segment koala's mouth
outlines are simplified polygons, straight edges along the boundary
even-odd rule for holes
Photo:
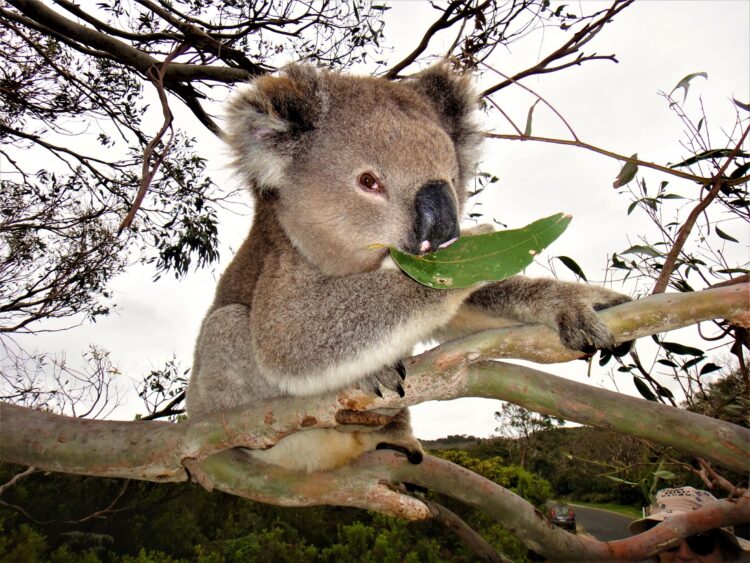
[[[442,243],[436,248],[432,248],[432,244],[429,240],[425,240],[420,243],[420,253],[424,254],[449,247],[451,245],[457,241],[459,237],[454,237],[449,240]]]

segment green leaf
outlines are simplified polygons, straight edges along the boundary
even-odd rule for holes
[[[740,178],[750,170],[750,161],[739,166],[730,175],[730,179],[734,180]]]
[[[584,273],[578,264],[574,260],[569,257],[565,256],[557,256],[556,258],[562,262],[566,267],[582,280],[587,281],[587,279]]]
[[[633,161],[637,160],[637,153],[634,153],[621,169],[617,177],[613,183],[613,187],[618,188],[627,184],[634,178],[637,172],[638,168],[637,164]]]
[[[621,253],[624,254],[640,254],[650,256],[654,258],[664,256],[659,251],[650,246],[640,245],[635,245]]]
[[[738,240],[724,232],[716,226],[715,229],[718,236],[723,239],[728,241],[735,242],[739,242]]]
[[[634,376],[633,381],[637,389],[642,396],[646,399],[650,401],[657,401],[656,397],[649,387],[639,378]]]
[[[703,160],[726,157],[730,155],[734,152],[734,149],[711,149],[697,154],[679,163],[670,166],[671,169],[689,166]],[[750,155],[739,150],[735,157],[748,157]]]
[[[637,483],[625,480],[621,478],[616,477],[609,475],[604,475],[604,477],[610,480],[615,482],[625,484],[632,485],[634,486],[639,484]]]
[[[531,223],[524,228],[462,237],[449,247],[424,255],[410,255],[390,246],[390,254],[396,264],[408,275],[421,284],[438,289],[452,289],[469,287],[482,281],[498,281],[518,273],[531,263],[534,257],[562,234],[570,222],[571,216],[560,213]]]
[[[659,385],[657,387],[657,392],[659,396],[674,399],[674,396],[672,392],[667,388],[663,386]]]
[[[702,367],[700,371],[700,376],[722,369],[718,365],[709,362],[703,366]]]
[[[524,136],[530,136],[532,129],[532,120],[533,112],[536,106],[540,101],[538,98],[530,108],[528,112],[526,124],[524,132]]]
[[[672,480],[676,478],[675,474],[669,471],[665,470],[658,470],[654,472],[653,473],[654,476],[664,480]]]
[[[670,96],[676,89],[682,88],[684,91],[683,103],[686,99],[687,95],[689,89],[690,81],[699,76],[708,79],[708,76],[706,72],[699,72],[697,73],[693,73],[686,76],[681,80],[677,84],[670,93]]]
[[[746,104],[738,101],[739,100],[733,99],[733,101],[737,106],[746,111],[750,111],[750,104]]]
[[[702,356],[705,354],[702,350],[692,347],[684,345],[678,343],[662,341],[661,344],[663,348],[670,352],[674,354],[681,355]]]

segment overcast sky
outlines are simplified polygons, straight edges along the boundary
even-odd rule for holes
[[[750,2],[746,0],[641,0],[621,13],[586,49],[586,53],[616,54],[620,64],[600,60],[525,81],[563,114],[582,140],[622,154],[638,153],[640,158],[660,163],[680,161],[687,154],[679,145],[684,129],[657,91],[669,92],[686,74],[707,71],[709,80],[697,79],[692,82],[686,108],[695,112],[700,95],[716,139],[723,141],[719,128],[733,125],[735,110],[730,98],[750,101]],[[628,198],[611,188],[620,166],[616,161],[577,149],[531,143],[490,140],[486,145],[481,168],[501,178],[481,210],[510,227],[520,227],[536,219],[561,211],[573,214],[574,222],[546,254],[572,256],[592,280],[602,281],[608,255],[634,244],[647,227],[641,216],[626,214]],[[138,266],[112,283],[117,307],[111,316],[62,333],[41,334],[18,339],[28,349],[66,352],[71,361],[92,342],[108,350],[122,373],[121,389],[130,391],[130,403],[118,411],[117,418],[132,418],[137,399],[132,389],[142,376],[176,355],[186,369],[192,362],[192,349],[203,314],[211,302],[216,279],[249,229],[250,213],[223,216],[220,232],[223,249],[220,266],[192,274],[178,282],[166,277],[152,283],[153,269]],[[430,439],[452,434],[493,435],[495,428],[493,413],[499,409],[499,401],[466,399],[425,404],[411,409],[416,436]],[[435,18],[426,1],[394,1],[386,29],[389,44],[396,39],[397,47],[390,60],[395,61],[413,49],[417,40],[413,31],[425,29]],[[509,75],[530,65],[560,45],[559,35],[547,29],[512,45],[511,52],[497,50],[491,65]],[[228,158],[216,138],[197,129],[199,151],[210,159],[210,173],[221,183],[235,183],[226,173]],[[507,88],[493,98],[522,128],[533,97],[517,88]],[[614,387],[606,373],[596,373],[588,380],[584,362],[543,367],[546,371],[591,384]],[[539,105],[535,112],[533,133],[537,135],[566,137],[559,120]],[[750,227],[741,224],[730,233],[741,240],[749,257]],[[512,134],[506,122],[487,119],[487,129]],[[617,381],[620,392],[637,394],[628,377]],[[568,3],[571,10],[580,5],[586,11],[605,2]],[[479,78],[480,88],[498,81],[488,72]],[[647,173],[645,178],[655,185],[664,177]],[[572,279],[572,274],[558,267],[561,278]],[[434,41],[435,53],[440,53],[440,36]],[[530,272],[548,274],[539,266]]]

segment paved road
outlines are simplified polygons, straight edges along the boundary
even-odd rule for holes
[[[619,514],[604,510],[583,507],[574,505],[578,529],[584,531],[600,540],[607,541],[627,538],[631,536],[627,526],[631,522],[630,518]]]

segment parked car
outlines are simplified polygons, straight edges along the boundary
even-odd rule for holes
[[[576,524],[575,513],[572,507],[566,504],[557,503],[549,507],[549,520],[555,525],[568,530],[575,532],[576,528]]]

